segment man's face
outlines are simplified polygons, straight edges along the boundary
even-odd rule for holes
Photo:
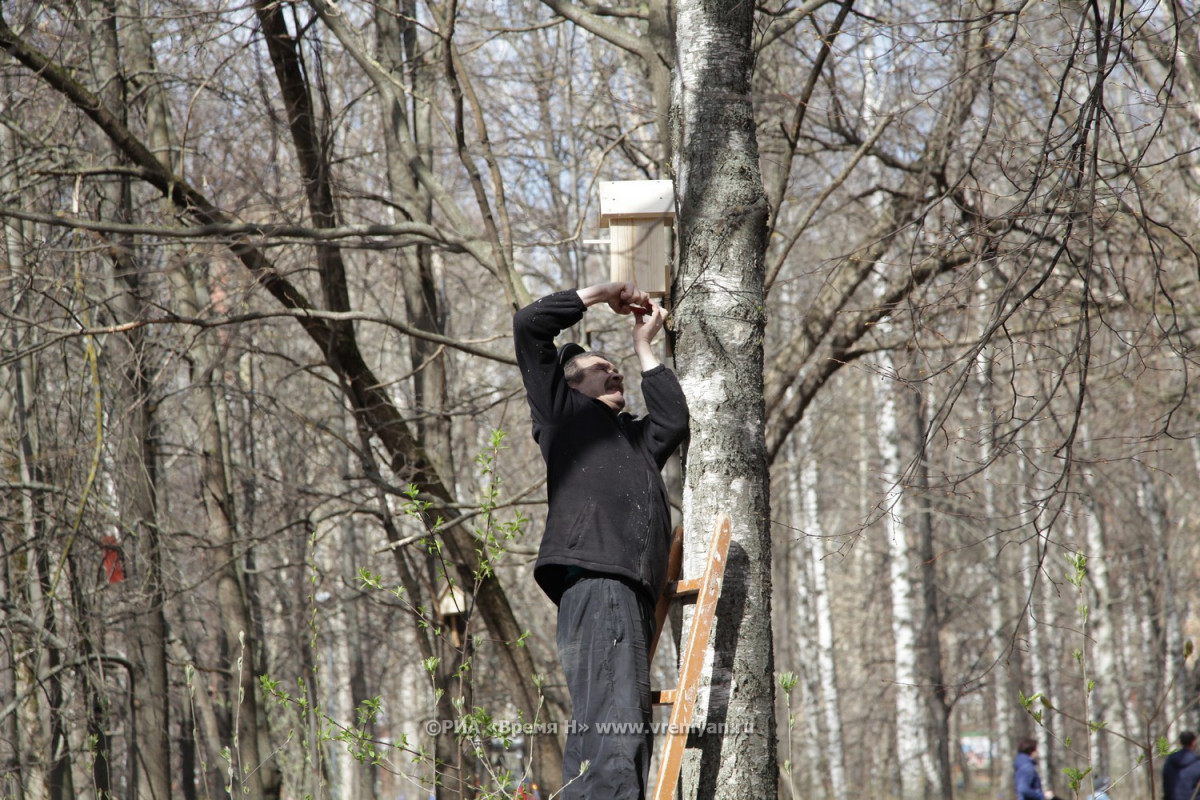
[[[620,411],[625,405],[623,376],[616,367],[603,357],[594,355],[582,355],[575,361],[579,371],[571,385],[577,390],[589,397],[599,400],[615,410]]]

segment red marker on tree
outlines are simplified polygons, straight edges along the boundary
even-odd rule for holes
[[[125,578],[118,542],[115,536],[107,535],[102,538],[101,543],[103,554],[102,564],[109,584],[122,582]]]

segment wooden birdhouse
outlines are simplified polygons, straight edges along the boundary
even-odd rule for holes
[[[630,181],[600,182],[600,226],[610,228],[610,281],[630,281],[652,296],[664,296],[670,283],[669,266],[670,261],[668,227],[673,223],[675,204],[672,180],[642,180]]]
[[[441,620],[446,624],[449,630],[451,643],[455,647],[460,647],[462,643],[462,637],[466,629],[466,616],[468,608],[468,602],[465,593],[456,585],[446,581],[442,586],[435,600],[436,611]]]

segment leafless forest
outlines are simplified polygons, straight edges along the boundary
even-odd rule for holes
[[[554,608],[531,581],[545,505],[544,475],[511,349],[510,314],[540,294],[608,279],[596,198],[599,180],[674,179],[678,200],[670,341],[662,343],[692,401],[693,437],[669,473],[693,571],[718,509],[735,519],[735,555],[721,610],[681,796],[712,798],[1009,798],[1015,739],[1037,736],[1043,782],[1061,797],[1087,797],[1098,774],[1113,777],[1115,799],[1158,798],[1160,764],[1182,730],[1200,725],[1194,636],[1200,448],[1197,404],[1200,37],[1194,0],[1090,2],[999,0],[647,0],[637,3],[549,0],[20,0],[0,2],[0,301],[0,521],[0,798],[497,799],[556,793],[568,705],[554,648]],[[597,308],[572,335],[621,358],[632,352],[627,321]],[[677,616],[654,663],[659,685],[672,685]]]

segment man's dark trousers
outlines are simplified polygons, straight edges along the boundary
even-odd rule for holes
[[[653,742],[649,678],[649,647],[655,624],[653,605],[643,591],[628,581],[592,573],[576,579],[565,591],[559,603],[557,631],[558,650],[573,705],[573,718],[569,726],[563,765],[563,800],[639,800],[645,797]],[[590,761],[588,771],[577,778],[582,761]]]

